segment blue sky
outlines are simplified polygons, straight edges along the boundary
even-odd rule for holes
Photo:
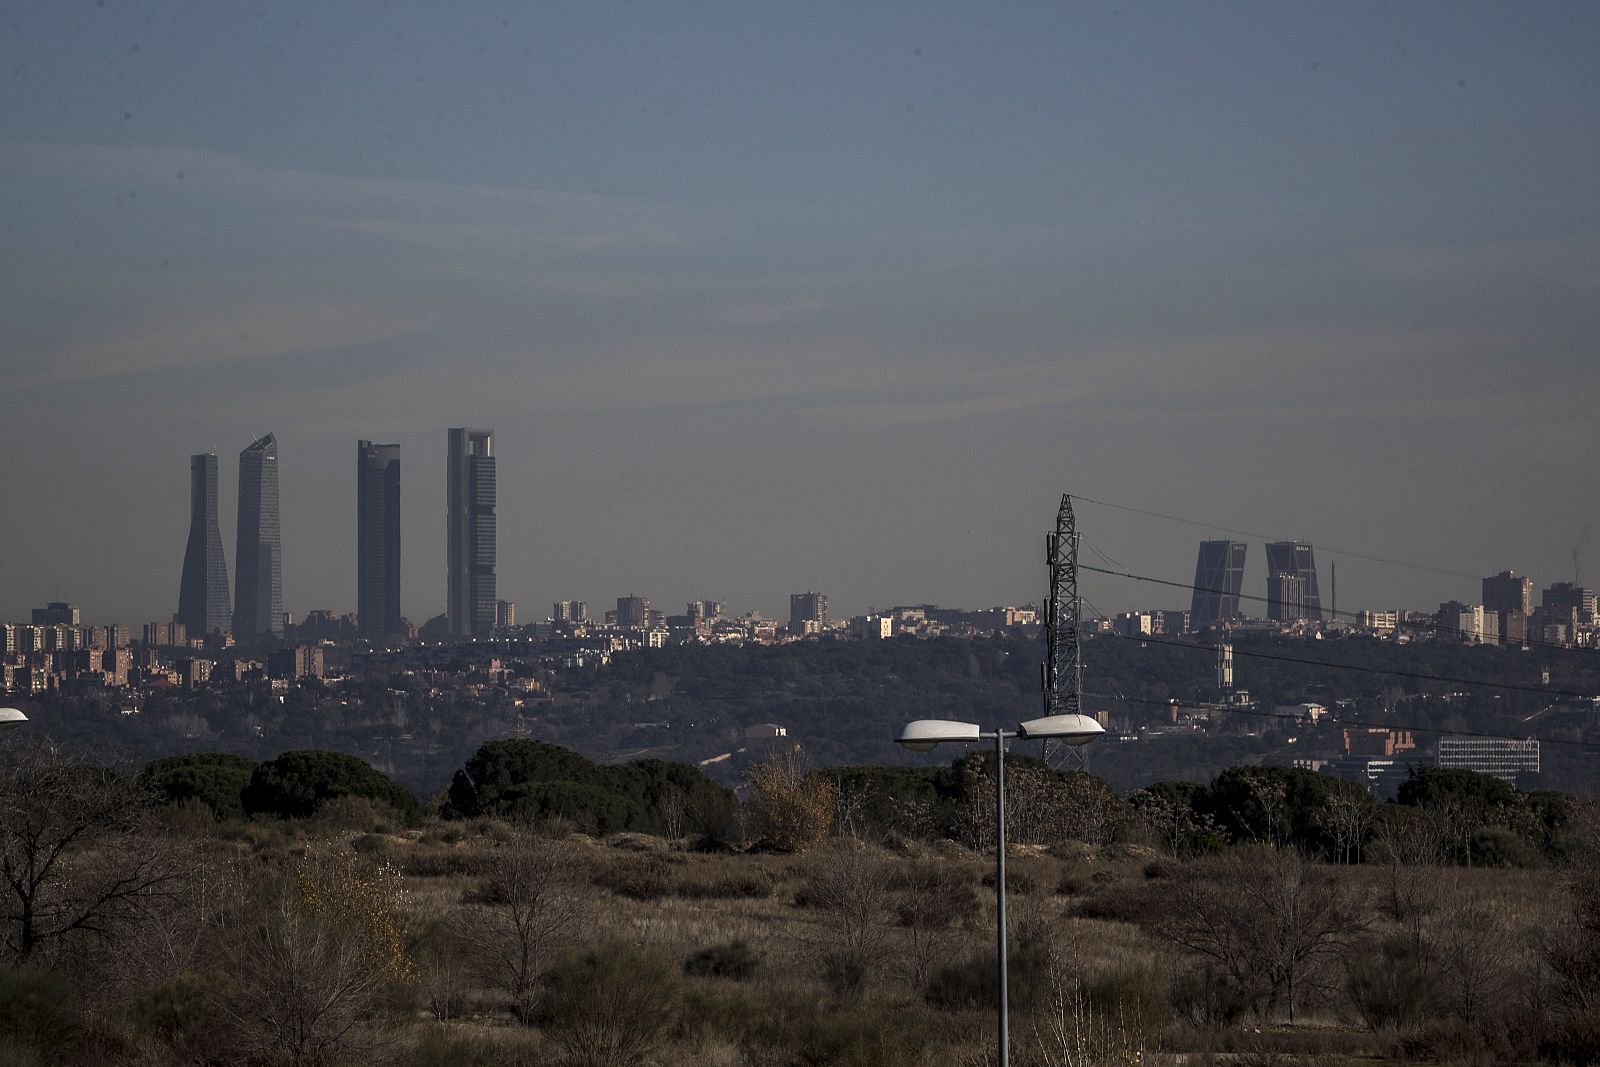
[[[1543,583],[1573,577],[1572,551],[1597,518],[1600,92],[1600,13],[1590,4],[711,5],[682,3],[214,5],[61,1],[11,4],[0,32],[0,432],[8,513],[0,569],[0,613],[13,618],[59,590],[99,621],[164,618],[173,610],[187,519],[187,454],[219,452],[229,562],[236,452],[269,429],[281,440],[286,606],[354,608],[354,440],[400,441],[404,459],[404,611],[418,623],[442,609],[444,427],[494,426],[501,458],[501,589],[535,617],[557,596],[603,602],[634,590],[668,607],[705,596],[777,614],[793,589],[822,588],[843,612],[923,599],[972,605],[1031,599],[1043,588],[1038,545],[1062,490],[1477,573],[1513,567]],[[1087,535],[1138,571],[1186,578],[1200,531],[1086,508]],[[1351,560],[1340,567],[1341,606],[1417,606],[1476,596],[1470,582]],[[1089,590],[1106,611],[1176,599],[1104,579]]]

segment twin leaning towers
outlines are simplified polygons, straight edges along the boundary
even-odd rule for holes
[[[218,464],[215,452],[190,457],[191,518],[175,621],[183,623],[191,636],[230,631],[239,642],[284,635],[282,591],[277,441],[268,433],[240,452],[235,584],[239,599],[230,611],[228,581],[218,520]],[[496,626],[496,477],[492,430],[454,428],[447,430],[448,598],[446,614],[452,636],[487,637]],[[375,641],[407,634],[400,607],[400,445],[361,441],[357,445],[357,592],[359,628],[362,636]]]

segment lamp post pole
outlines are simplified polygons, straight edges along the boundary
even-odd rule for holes
[[[970,744],[993,739],[995,756],[996,879],[995,883],[997,972],[997,1067],[1009,1067],[1009,1001],[1006,902],[1005,756],[1007,739],[1041,740],[1058,739],[1072,745],[1082,745],[1104,731],[1099,724],[1086,716],[1075,713],[1039,718],[1020,723],[1015,731],[1000,729],[986,731],[978,724],[949,720],[924,719],[907,722],[895,741],[915,751],[926,752],[943,743]]]
[[[1004,764],[1006,731],[997,729],[994,734],[996,758],[995,771],[996,795],[996,911],[998,994],[997,1007],[997,1067],[1009,1067],[1008,979],[1006,897],[1006,866],[1005,791]]]

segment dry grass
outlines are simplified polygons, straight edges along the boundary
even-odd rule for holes
[[[936,1011],[927,1004],[911,957],[918,947],[904,907],[936,871],[962,889],[962,913],[936,933],[941,960],[980,962],[993,946],[992,858],[944,843],[857,847],[884,871],[881,894],[868,905],[882,955],[859,992],[830,985],[824,970],[832,919],[808,896],[808,881],[827,858],[744,853],[699,854],[658,839],[630,833],[605,840],[566,835],[591,917],[581,940],[590,946],[622,942],[676,967],[701,950],[743,941],[760,961],[750,977],[682,977],[677,1022],[653,1063],[739,1067],[752,1064],[962,1065],[984,1063],[994,1035],[988,1010]],[[423,983],[457,983],[454,1017],[440,1023],[419,994],[414,1022],[388,1054],[390,1062],[495,1067],[564,1062],[538,1027],[517,1021],[486,980],[454,961],[450,919],[480,890],[495,850],[519,848],[529,830],[487,820],[467,825],[431,824],[412,830],[294,826],[223,828],[213,846],[221,853],[269,866],[301,853],[339,846],[395,864],[405,874],[409,928],[423,964]],[[1057,974],[1092,992],[1137,982],[1163,984],[1195,966],[1154,935],[1153,926],[1183,868],[1140,847],[1075,845],[1064,849],[1027,848],[1008,858],[1012,943],[1044,950]],[[1293,1026],[1245,1015],[1233,1026],[1198,1028],[1161,1003],[1135,1037],[1144,1064],[1380,1064],[1399,1047],[1394,1036],[1369,1034],[1336,992]],[[1514,942],[1550,921],[1565,905],[1555,870],[1440,870],[1432,874],[1430,906],[1417,928],[1423,937],[1443,936],[1453,915],[1489,913]],[[1328,868],[1367,908],[1372,938],[1404,930],[1377,909],[1385,872],[1377,866]],[[1058,998],[1038,1016],[1017,1016],[1019,1064],[1069,1063],[1028,1050],[1024,1035],[1063,1030],[1051,1012],[1075,1011]],[[1519,974],[1525,962],[1508,957],[1504,966]],[[1069,1061],[1109,1065],[1105,1057]]]

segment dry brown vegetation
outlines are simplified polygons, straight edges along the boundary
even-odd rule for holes
[[[9,818],[4,921],[14,969],[0,972],[0,1063],[130,1065],[625,1065],[969,1067],[994,1062],[993,855],[959,842],[868,831],[838,790],[810,791],[804,771],[777,776],[743,829],[725,820],[689,836],[584,835],[560,819],[403,819],[366,798],[342,797],[303,820],[216,821],[208,809],[143,807],[118,777],[76,773],[43,757],[0,783]],[[1600,874],[1593,850],[1575,846],[1564,869],[1441,867],[1439,851],[1388,832],[1363,864],[1307,858],[1270,829],[1248,844],[1196,850],[1194,833],[1152,802],[1132,820],[1085,820],[1079,833],[1038,825],[1008,855],[1013,1063],[1026,1067],[1110,1067],[1121,1064],[1592,1063],[1600,1049]],[[1070,811],[1093,805],[1092,782],[1068,797]]]
[[[979,1064],[993,1061],[992,859],[959,847],[833,839],[807,854],[691,852],[684,843],[626,833],[603,841],[556,828],[489,821],[398,829],[367,807],[316,822],[182,826],[192,861],[162,928],[133,923],[116,937],[133,975],[74,969],[79,1007],[55,1020],[4,1019],[20,1062],[341,1064]],[[1187,1063],[1506,1062],[1535,1059],[1557,1025],[1588,1026],[1595,964],[1587,912],[1569,910],[1552,871],[1437,869],[1426,900],[1400,922],[1387,913],[1388,869],[1311,863],[1290,852],[1257,845],[1197,861],[1164,860],[1147,845],[1022,846],[1011,863],[1013,1063],[1032,1065]],[[43,973],[14,971],[0,997],[14,1018],[39,1001]],[[1573,934],[1552,957],[1541,934],[1565,925]]]

